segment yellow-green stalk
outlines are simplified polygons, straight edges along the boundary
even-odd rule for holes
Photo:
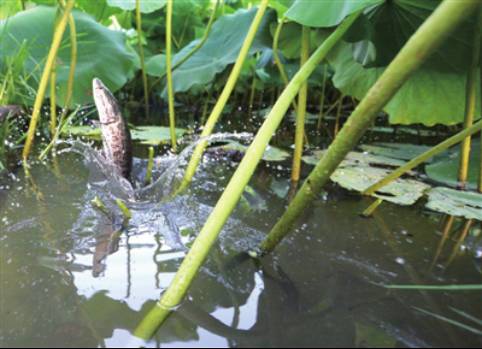
[[[306,80],[300,88],[298,99],[298,105],[296,121],[295,142],[291,176],[291,182],[296,183],[300,180],[301,164],[301,158],[303,153],[305,132],[305,122],[308,88],[308,83]],[[303,26],[302,31],[300,61],[300,66],[303,66],[309,58],[310,48],[310,28],[306,26]]]
[[[144,96],[144,100],[145,114],[147,118],[149,115],[149,98],[148,83],[146,70],[145,65],[145,60],[143,47],[142,40],[142,19],[140,7],[140,0],[136,0],[136,24],[138,40],[138,46],[141,68],[142,80],[143,84]]]
[[[35,137],[36,128],[40,115],[41,109],[45,95],[46,90],[51,73],[52,67],[55,62],[58,50],[64,33],[66,28],[69,16],[74,5],[74,0],[67,0],[67,2],[62,16],[57,26],[56,26],[52,42],[47,58],[46,62],[40,81],[36,97],[34,103],[33,109],[26,140],[22,155],[24,162],[26,162],[29,156]]]
[[[57,126],[57,118],[56,97],[56,64],[54,63],[51,74],[50,79],[50,122],[49,127],[51,136],[53,137],[55,133]]]
[[[214,128],[234,88],[242,68],[244,62],[249,52],[251,46],[268,5],[269,0],[262,0],[244,41],[236,61],[224,88],[215,105],[205,125],[201,134],[201,138],[204,138],[212,134]],[[207,144],[206,140],[198,143],[193,153],[189,162],[183,179],[177,192],[183,192],[190,184],[205,150]]]
[[[482,17],[480,9],[479,9],[477,17],[477,22],[474,29],[473,40],[473,48],[470,68],[467,74],[466,89],[465,115],[464,120],[464,128],[470,127],[473,123],[475,118],[477,97],[476,92],[478,66],[480,62],[481,28]],[[463,140],[461,145],[459,171],[458,178],[460,187],[465,188],[468,176],[471,146],[471,138],[470,136]]]
[[[168,98],[169,120],[170,131],[171,145],[173,151],[176,151],[177,147],[177,142],[175,128],[174,96],[172,76],[172,70],[171,66],[172,60],[172,50],[171,46],[172,30],[172,20],[173,0],[167,0],[166,15],[166,34],[165,38],[166,42],[166,65],[167,87]]]
[[[154,147],[150,146],[148,149],[148,162],[146,172],[145,181],[144,181],[146,185],[150,184],[152,181],[152,174],[154,162]]]

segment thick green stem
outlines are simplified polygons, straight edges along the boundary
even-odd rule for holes
[[[478,66],[480,61],[480,43],[481,37],[480,28],[480,24],[482,20],[479,9],[479,14],[476,16],[477,22],[474,29],[472,58],[470,68],[467,74],[466,89],[466,94],[464,128],[472,126],[475,117],[477,97],[476,92]],[[461,188],[465,187],[467,181],[470,157],[471,145],[471,137],[467,137],[461,144],[460,161],[458,178]]]
[[[372,195],[382,188],[403,175],[404,174],[423,163],[434,156],[444,151],[474,134],[478,132],[482,129],[482,121],[480,121],[465,129],[435,146],[427,151],[408,162],[365,190],[362,194],[367,195]]]
[[[289,107],[302,85],[334,46],[338,42],[361,12],[357,12],[346,19],[324,42],[313,54],[307,62],[303,65],[277,100],[257,134],[223,193],[217,203],[180,267],[174,279],[158,304],[150,311],[137,328],[134,333],[139,338],[149,339],[165,319],[173,308],[181,302],[198,270],[207,256],[209,251],[229,216],[235,207],[262,157],[269,142]]]
[[[176,151],[177,147],[177,142],[175,128],[174,94],[172,75],[172,69],[171,65],[172,61],[172,47],[171,49],[172,24],[173,0],[167,0],[166,17],[166,38],[165,36],[166,44],[166,66],[167,86],[168,98],[169,120],[170,131],[171,145],[173,151]]]
[[[298,105],[296,121],[295,142],[295,146],[292,166],[291,181],[295,183],[299,181],[301,169],[301,159],[303,152],[305,132],[305,121],[308,90],[308,83],[306,80],[301,87],[298,97]],[[300,66],[306,63],[309,57],[310,45],[310,30],[308,26],[303,26],[302,31],[301,45],[300,62]]]
[[[330,146],[326,153],[311,173],[284,214],[260,246],[263,252],[270,252],[286,236],[297,219],[311,202],[317,198],[323,186],[328,182],[331,175],[345,157],[356,145],[378,113],[393,96],[416,69],[420,67],[423,63],[458,25],[472,13],[479,4],[480,0],[460,1],[444,1],[420,27],[407,42],[353,112],[338,135]]]
[[[145,65],[145,60],[143,47],[142,40],[142,23],[140,5],[140,0],[136,0],[136,24],[138,40],[138,48],[140,60],[143,85],[144,94],[145,116],[148,117],[149,115],[149,98],[148,83],[146,70]],[[167,42],[166,45],[167,47]]]
[[[31,120],[30,122],[26,140],[22,155],[24,162],[26,162],[29,156],[33,142],[35,137],[36,127],[40,117],[40,113],[49,79],[50,77],[52,68],[55,61],[60,44],[68,22],[69,16],[74,5],[74,0],[68,0],[61,18],[55,29],[55,31],[44,69],[41,77],[38,89],[33,108]]]
[[[218,120],[234,88],[241,71],[244,62],[249,52],[251,46],[268,5],[269,0],[262,0],[244,41],[234,66],[231,72],[227,82],[212,111],[205,125],[201,134],[201,139],[211,135]],[[177,192],[182,192],[189,186],[195,173],[207,145],[206,140],[198,143],[192,155],[188,165],[183,179]]]

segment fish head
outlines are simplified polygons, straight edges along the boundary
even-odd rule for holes
[[[100,79],[94,78],[92,83],[93,95],[96,107],[98,111],[100,123],[103,124],[109,124],[118,121],[119,107],[117,101],[113,95]]]

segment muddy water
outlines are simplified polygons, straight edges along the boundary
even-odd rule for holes
[[[288,174],[282,169],[264,165],[259,168],[251,183],[250,194],[246,194],[228,223],[193,285],[185,302],[171,315],[152,341],[143,344],[152,347],[233,346],[344,346],[353,347],[460,346],[481,347],[482,337],[421,313],[420,309],[478,326],[455,313],[452,308],[482,318],[481,292],[459,292],[388,290],[382,284],[448,284],[481,283],[481,265],[471,241],[450,265],[445,265],[455,243],[449,240],[437,261],[433,262],[440,236],[440,217],[416,208],[402,208],[385,204],[374,219],[362,219],[358,215],[370,202],[332,187],[306,213],[296,230],[271,256],[255,262],[242,253],[256,246],[284,210]],[[170,282],[195,235],[205,220],[236,164],[225,158],[221,166],[217,158],[208,159],[196,178],[192,192],[171,201],[163,201],[164,190],[152,190],[153,195],[134,193],[108,176],[102,167],[96,167],[96,162],[76,153],[68,152],[59,155],[57,163],[33,165],[30,179],[20,170],[1,182],[0,197],[0,346],[57,346],[86,347],[123,346],[133,342],[132,331]],[[117,197],[122,198],[132,210],[134,216],[128,226],[122,228],[120,215],[112,201]],[[109,217],[94,209],[90,203],[96,196],[102,199],[113,214]],[[158,162],[157,178],[173,163],[165,160]],[[136,174],[140,180],[145,163],[138,159]]]

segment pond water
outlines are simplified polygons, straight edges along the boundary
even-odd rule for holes
[[[257,171],[249,190],[228,222],[191,288],[185,301],[168,319],[152,340],[142,344],[149,347],[180,347],[318,346],[355,347],[482,346],[482,337],[427,315],[418,309],[464,321],[453,308],[480,318],[482,313],[481,292],[452,292],[385,289],[382,284],[456,284],[481,283],[481,262],[469,248],[464,251],[449,265],[445,265],[455,243],[449,240],[437,261],[433,262],[441,235],[440,217],[417,208],[404,208],[385,203],[371,220],[358,215],[371,202],[331,186],[308,211],[294,233],[269,256],[257,262],[244,253],[258,244],[284,210],[289,174],[280,166],[263,164]],[[189,193],[170,201],[162,200],[180,165],[175,158],[163,158],[156,162],[158,182],[148,190],[134,192],[116,179],[110,178],[108,170],[80,145],[76,152],[62,152],[53,163],[33,165],[28,178],[20,168],[3,180],[0,189],[0,347],[40,346],[99,347],[124,346],[137,342],[131,333],[169,284],[195,235],[199,231],[236,165],[231,159],[220,160],[217,155],[210,155],[202,166]],[[131,209],[134,217],[123,230],[118,211],[113,203],[113,198],[122,198]],[[91,202],[97,195],[115,215],[109,217],[94,209]],[[142,178],[145,161],[137,159],[135,167],[137,177]]]

